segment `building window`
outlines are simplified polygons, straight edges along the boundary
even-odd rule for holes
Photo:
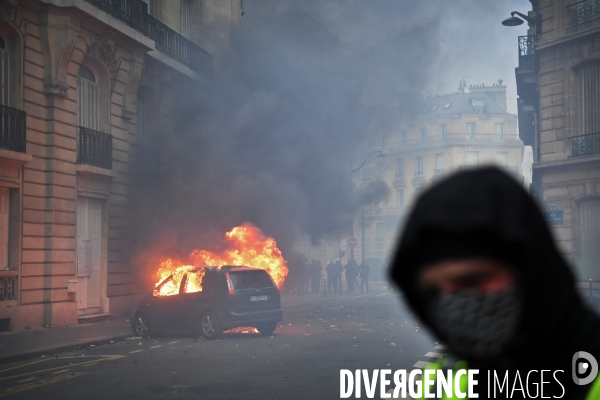
[[[397,161],[397,165],[396,178],[403,178],[404,176],[404,160],[402,159],[398,159]]]
[[[420,141],[424,143],[426,139],[426,128],[424,127],[422,128],[420,128]]]
[[[600,65],[595,65],[581,68],[578,73],[578,98],[579,124],[580,134],[596,133],[600,132],[600,91],[597,89],[600,84]]]
[[[479,152],[477,151],[467,151],[466,164],[466,165],[473,166],[479,165]]]
[[[189,39],[190,33],[190,16],[191,0],[181,0],[181,35]]]
[[[447,124],[441,124],[439,125],[440,129],[440,136],[443,138],[445,138],[447,134]]]
[[[423,156],[417,156],[415,160],[415,176],[422,176],[423,174]]]
[[[495,156],[496,162],[498,165],[503,166],[507,166],[508,164],[508,152],[496,152]]]
[[[400,207],[404,207],[404,189],[399,189],[395,192],[397,192],[397,206]]]
[[[465,130],[467,139],[472,140],[476,139],[475,138],[475,123],[473,122],[466,122],[465,125]]]
[[[435,173],[438,174],[443,173],[444,171],[443,153],[436,153],[435,156]]]
[[[494,138],[497,140],[503,140],[504,138],[504,124],[502,123],[494,123]]]
[[[81,65],[79,70],[78,87],[78,125],[82,127],[88,128],[96,131],[100,131],[100,116],[99,93],[99,87],[95,75],[88,67]]]
[[[400,140],[402,145],[405,145],[407,141],[407,131],[402,131],[400,134]]]
[[[472,99],[472,104],[476,112],[480,113],[484,111],[485,105],[485,101],[482,99]]]
[[[6,106],[10,106],[11,79],[10,78],[11,70],[10,72],[11,59],[11,55],[8,49],[7,43],[4,37],[0,35],[0,81],[1,85],[0,100],[0,105]]]

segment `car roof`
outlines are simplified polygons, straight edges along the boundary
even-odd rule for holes
[[[202,268],[206,268],[207,270],[214,271],[232,272],[247,271],[263,271],[262,269],[254,268],[246,266],[238,265],[224,265],[222,266],[202,266],[197,267],[198,269]]]

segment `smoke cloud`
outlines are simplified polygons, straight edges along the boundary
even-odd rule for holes
[[[142,173],[134,176],[132,254],[135,264],[147,263],[147,254],[186,255],[194,248],[218,250],[223,233],[247,220],[275,238],[286,257],[299,234],[307,234],[314,241],[344,233],[357,206],[381,200],[387,190],[376,184],[357,198],[350,171],[361,163],[371,149],[373,121],[392,112],[410,115],[421,99],[413,94],[443,89],[448,93],[448,80],[458,81],[470,71],[458,72],[448,63],[460,58],[459,69],[470,60],[484,70],[499,62],[479,53],[487,39],[487,46],[498,44],[489,25],[499,25],[512,6],[528,7],[526,1],[511,1],[502,5],[474,0],[441,1],[351,0],[246,0],[241,30],[228,59],[219,67],[214,88],[186,101],[189,107],[182,111],[180,129],[162,145],[163,151],[179,162],[179,173],[153,180]],[[452,34],[464,41],[468,35],[471,42],[451,43]],[[513,41],[516,58],[516,35],[514,31],[505,33]],[[508,59],[506,70],[512,74],[516,63]],[[486,75],[487,82],[501,78]],[[503,78],[513,81],[507,72]]]

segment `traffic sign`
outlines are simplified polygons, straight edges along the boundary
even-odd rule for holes
[[[356,247],[358,243],[357,239],[355,237],[352,237],[348,238],[347,242],[350,247]]]

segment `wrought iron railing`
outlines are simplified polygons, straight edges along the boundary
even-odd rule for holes
[[[96,7],[130,26],[140,32],[154,41],[158,50],[168,55],[172,58],[184,64],[194,71],[199,72],[211,78],[213,71],[213,59],[212,55],[201,48],[152,16],[148,14],[148,5],[141,0],[85,0]]]
[[[428,136],[423,143],[420,138],[406,140],[405,142],[386,143],[384,151],[397,151],[411,148],[424,147],[449,143],[457,144],[466,143],[491,143],[514,144],[518,144],[522,143],[518,136],[515,134],[505,134],[501,136],[491,133],[449,133],[445,135]]]
[[[396,174],[396,178],[404,178],[404,172],[397,172]]]
[[[534,49],[536,41],[536,36],[532,35],[518,37],[519,53],[519,67],[534,67]]]
[[[147,23],[145,27],[147,36],[155,41],[157,49],[167,54],[172,58],[177,60],[197,71],[203,73],[208,76],[212,76],[212,55],[182,36],[178,33],[150,15],[146,15]]]
[[[78,145],[77,164],[84,164],[108,169],[112,169],[112,136],[106,133],[97,131],[83,127],[78,127]]]
[[[141,0],[85,0],[97,8],[103,11],[130,26],[140,32],[144,32],[145,23],[145,17],[148,13],[148,4]]]
[[[0,148],[14,151],[24,153],[26,152],[26,114],[24,111],[4,106],[0,106]]]
[[[580,156],[600,153],[600,133],[594,133],[588,134],[569,137],[572,141],[572,156]]]
[[[440,169],[435,169],[434,172],[436,174],[442,174],[444,173],[444,169],[442,168]]]
[[[17,300],[18,292],[18,275],[16,271],[13,276],[13,274],[8,275],[4,274],[0,276],[0,301],[12,301]]]
[[[570,24],[569,31],[576,31],[589,28],[595,26],[600,25],[600,0],[583,0],[567,6],[567,11],[570,17]]]
[[[423,175],[423,171],[421,170],[418,170],[414,171],[414,176],[416,177],[421,176]]]

